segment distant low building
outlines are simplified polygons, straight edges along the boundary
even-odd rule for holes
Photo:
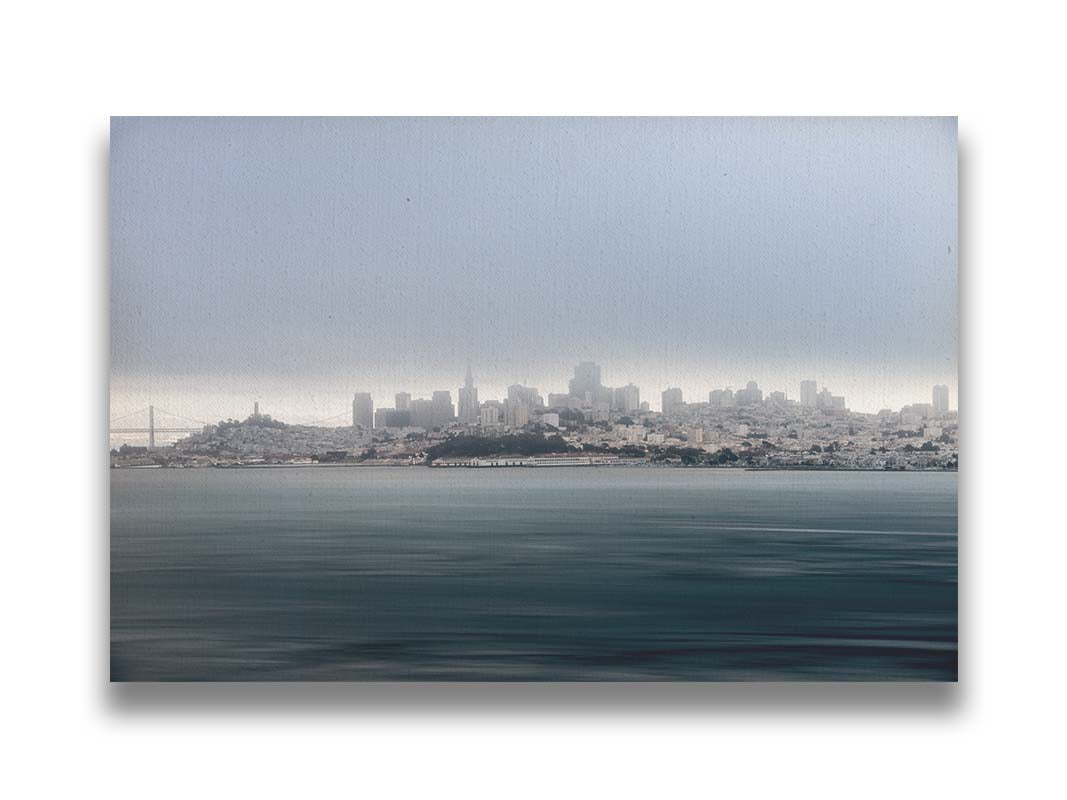
[[[712,390],[709,394],[709,405],[715,408],[726,408],[735,406],[734,393],[730,387],[724,389]]]
[[[755,381],[749,381],[745,389],[739,390],[735,394],[735,401],[737,405],[760,405],[763,401],[763,392]]]
[[[568,408],[577,410],[582,408],[582,402],[581,398],[573,396],[568,393],[550,393],[547,397],[547,405],[551,408]]]

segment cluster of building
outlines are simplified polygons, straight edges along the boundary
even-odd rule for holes
[[[537,388],[517,384],[508,387],[506,399],[480,401],[469,365],[463,387],[458,389],[458,407],[453,404],[451,392],[447,390],[434,391],[430,399],[412,399],[408,392],[396,393],[394,407],[375,409],[371,393],[356,393],[352,405],[352,426],[369,430],[396,428],[439,429],[454,425],[483,428],[489,431],[524,428],[532,421],[559,428],[559,411],[581,412],[592,423],[609,421],[612,414],[652,413],[647,401],[641,402],[639,387],[632,383],[619,387],[603,386],[600,366],[592,362],[583,362],[575,367],[566,393],[548,393],[546,401]],[[785,407],[795,405],[782,391],[764,392],[755,381],[751,381],[742,389],[723,388],[709,391],[707,406],[718,409],[748,408],[770,405]],[[815,380],[801,381],[799,405],[804,408],[846,411],[845,398],[824,387],[820,390]],[[687,407],[681,388],[672,387],[661,392],[661,414],[668,417]],[[935,404],[940,390],[947,399],[947,386],[935,387]]]
[[[498,446],[484,448],[495,459],[509,460],[499,449],[511,440],[499,438],[518,434],[548,437],[572,460],[576,454],[613,456],[627,463],[718,465],[758,468],[949,469],[958,467],[958,420],[949,407],[949,388],[934,386],[931,401],[871,414],[851,412],[842,397],[810,380],[801,382],[799,401],[790,400],[782,390],[765,393],[754,380],[738,391],[726,388],[710,390],[706,401],[686,402],[682,390],[672,386],[661,393],[661,411],[652,411],[635,384],[612,388],[602,384],[600,366],[588,361],[576,366],[566,392],[542,396],[537,388],[518,384],[508,387],[505,399],[480,401],[469,366],[455,405],[450,391],[440,390],[426,400],[397,392],[393,407],[375,409],[370,393],[355,394],[352,405],[352,425],[333,428],[280,423],[256,409],[248,419],[214,424],[166,449],[124,448],[111,454],[115,466],[173,466],[346,463],[414,465],[433,461],[427,456],[455,437],[476,437],[467,443],[496,442]]]
[[[648,410],[647,403],[641,404],[639,388],[632,384],[617,388],[601,386],[599,365],[585,361],[576,367],[567,393],[541,395],[538,388],[517,384],[508,387],[506,399],[480,401],[469,365],[463,386],[458,389],[458,403],[453,405],[451,392],[447,390],[433,391],[431,399],[414,399],[406,392],[396,393],[393,407],[374,409],[372,395],[364,392],[354,395],[352,407],[352,426],[367,429],[402,428],[412,427],[426,429],[442,428],[455,424],[480,427],[490,430],[525,428],[535,416],[541,424],[558,425],[558,418],[545,409],[591,410],[596,418],[606,419],[610,412]]]

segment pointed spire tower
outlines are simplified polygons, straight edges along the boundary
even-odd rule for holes
[[[461,422],[470,425],[477,424],[479,413],[478,395],[474,383],[471,365],[468,359],[464,383],[463,387],[458,392],[458,417]]]

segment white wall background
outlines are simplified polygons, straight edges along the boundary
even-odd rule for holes
[[[175,5],[128,2],[17,4],[5,9],[0,63],[4,78],[2,283],[4,479],[1,600],[4,783],[6,796],[212,797],[381,796],[675,796],[870,797],[1048,795],[1061,780],[1064,642],[1062,575],[1064,571],[1062,378],[1064,142],[1062,23],[1049,3],[1023,2],[993,10],[974,3],[686,3],[416,3],[386,11],[383,3],[190,2]],[[958,687],[828,686],[671,686],[397,687],[331,686],[111,687],[107,684],[106,259],[106,167],[108,114],[210,114],[958,114],[960,118],[963,472],[961,476],[961,683]]]

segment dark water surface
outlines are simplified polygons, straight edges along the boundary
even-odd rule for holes
[[[434,470],[423,468],[300,468],[292,469],[111,470],[111,661],[114,680],[955,680],[957,667],[957,478],[956,474],[752,472],[699,469],[605,468]]]

